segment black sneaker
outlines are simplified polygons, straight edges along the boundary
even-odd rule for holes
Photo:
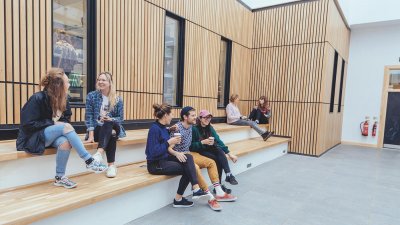
[[[226,193],[229,194],[233,193],[232,192],[232,190],[228,188],[224,185],[221,185],[222,190]],[[215,195],[216,193],[216,191],[214,187],[213,192]]]
[[[234,176],[231,174],[230,176],[226,176],[226,177],[225,181],[231,184],[232,185],[237,185],[238,183]]]
[[[200,188],[197,192],[193,192],[192,199],[196,199],[195,200],[206,196],[209,194],[201,189]]]
[[[192,207],[194,204],[194,203],[190,201],[183,197],[182,197],[181,201],[176,201],[174,198],[173,207],[180,208]]]
[[[266,131],[266,132],[261,135],[264,141],[268,141],[266,140],[268,139],[275,133],[273,131],[271,132]]]

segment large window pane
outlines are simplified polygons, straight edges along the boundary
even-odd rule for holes
[[[71,102],[84,102],[87,91],[87,45],[87,19],[86,0],[53,0],[53,59],[52,66],[64,69],[65,73],[69,78],[70,82],[70,92]]]
[[[219,67],[218,86],[217,107],[224,107],[226,106],[228,102],[229,88],[230,72],[231,58],[231,50],[232,46],[231,41],[223,38],[221,40],[219,62]]]
[[[180,21],[171,17],[167,16],[165,24],[165,44],[164,67],[164,71],[163,94],[163,101],[171,105],[175,106],[178,104],[177,97],[177,92],[179,69],[179,49]]]
[[[224,103],[225,95],[224,91],[225,89],[226,68],[227,52],[227,48],[228,44],[226,41],[222,40],[221,41],[220,51],[219,68],[218,88],[218,107],[224,107]]]

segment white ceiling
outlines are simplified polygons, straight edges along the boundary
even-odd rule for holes
[[[400,20],[400,0],[338,0],[343,12],[350,27],[365,24],[372,24],[377,23],[381,24],[387,22],[393,23],[395,21]],[[298,0],[240,0],[244,3],[253,9],[262,8],[286,3],[300,1]]]
[[[256,9],[266,7],[283,4],[285,3],[292,2],[301,1],[299,0],[240,0],[252,9]]]

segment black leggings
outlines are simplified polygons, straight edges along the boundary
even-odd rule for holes
[[[216,162],[217,166],[218,173],[220,181],[221,183],[222,181],[222,170],[224,170],[226,174],[231,172],[228,161],[223,150],[215,147],[213,147],[213,148],[205,150],[200,151],[199,153],[204,156],[212,159]]]
[[[197,180],[196,170],[193,158],[190,154],[186,154],[187,160],[183,163],[178,160],[175,156],[169,155],[167,159],[160,160],[156,161],[147,161],[147,168],[150,174],[159,175],[182,175],[178,187],[177,194],[183,195],[190,181],[192,185],[198,184],[198,178]]]
[[[95,130],[94,131],[94,141],[99,143],[98,144],[98,148],[102,148],[105,150],[107,158],[107,163],[111,163],[115,162],[116,146],[116,142],[118,138],[118,136],[120,132],[120,126],[118,122],[112,121],[105,121],[103,125],[101,126],[96,126]],[[112,133],[113,129],[115,132],[115,134]]]

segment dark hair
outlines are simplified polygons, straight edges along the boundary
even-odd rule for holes
[[[161,119],[164,115],[172,113],[171,112],[171,108],[173,108],[169,105],[165,103],[161,104],[161,105],[156,103],[154,104],[153,105],[154,112],[153,114],[156,118]]]
[[[238,97],[239,99],[239,95],[237,94],[233,94],[231,95],[229,100],[231,101],[229,102],[234,102]]]
[[[186,108],[182,109],[180,116],[182,121],[184,121],[184,116],[188,116],[187,117],[191,114],[189,113],[196,110],[195,109],[191,107],[184,107]],[[187,110],[184,109],[187,108]]]
[[[258,100],[258,108],[264,109],[268,109],[269,107],[269,103],[266,96],[262,96],[258,99],[260,100],[264,100],[264,102],[262,106]]]
[[[47,71],[47,75],[43,77],[40,83],[41,86],[44,87],[44,91],[46,91],[50,99],[50,105],[52,109],[53,113],[53,117],[57,115],[57,111],[65,112],[66,108],[66,104],[67,94],[65,90],[65,83],[63,78],[64,74],[63,70],[59,68],[52,68]]]
[[[206,139],[210,137],[211,135],[211,123],[210,123],[204,127],[201,124],[201,122],[199,118],[197,118],[196,121],[196,125],[200,133],[200,140]]]

